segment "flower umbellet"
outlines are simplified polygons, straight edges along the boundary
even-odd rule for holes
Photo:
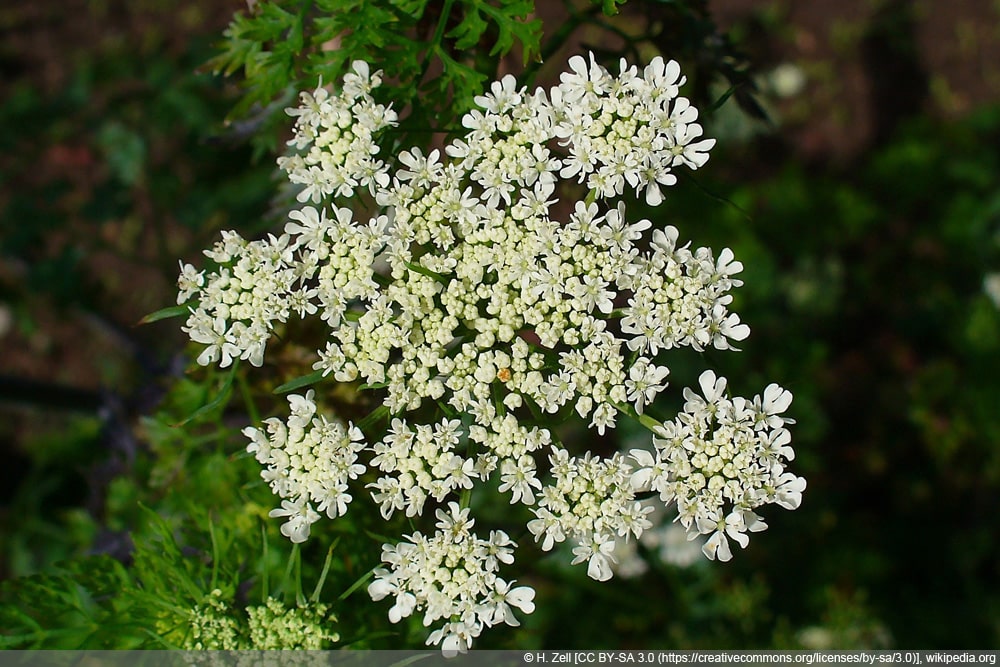
[[[290,416],[244,429],[263,476],[282,503],[270,515],[284,519],[282,533],[295,542],[305,541],[314,522],[343,515],[364,486],[384,517],[437,513],[437,532],[386,545],[369,592],[374,600],[392,599],[391,622],[421,611],[432,630],[428,642],[449,651],[466,651],[483,629],[533,611],[533,590],[500,577],[501,567],[513,563],[515,544],[505,532],[476,535],[467,494],[492,477],[510,503],[529,507],[528,533],[546,552],[565,542],[593,579],[613,577],[616,544],[638,539],[652,526],[650,498],[675,506],[678,522],[692,539],[702,536],[706,557],[725,561],[766,525],[756,510],[766,504],[797,508],[806,482],[784,468],[794,455],[785,416],[792,394],[774,384],[752,399],[728,396],[726,380],[706,370],[674,420],[658,421],[645,410],[669,384],[662,352],[677,348],[729,350],[750,332],[729,307],[743,267],[730,249],[690,248],[672,225],[655,229],[649,220],[630,220],[622,196],[632,192],[654,206],[663,202],[677,170],[703,167],[715,140],[704,138],[697,111],[678,91],[684,80],[677,63],[657,58],[641,70],[623,61],[616,77],[591,57],[573,56],[558,86],[529,93],[509,75],[491,85],[461,122],[468,133],[427,154],[415,147],[381,159],[381,142],[397,115],[371,97],[382,76],[359,61],[335,94],[322,87],[301,96],[290,146],[299,151],[278,164],[301,190],[282,235],[250,242],[229,231],[207,255],[219,268],[210,274],[182,265],[179,301],[192,303],[185,331],[204,348],[197,362],[225,366],[240,358],[259,366],[274,327],[294,316],[320,319],[327,329],[313,369],[340,382],[360,381],[380,391],[390,418],[384,431],[368,433],[318,414],[315,391],[289,397]],[[559,441],[549,426],[572,415],[602,435],[625,415],[652,431],[652,448],[603,457]],[[559,195],[580,199],[556,210]]]
[[[300,604],[290,608],[278,599],[269,597],[260,605],[246,607],[243,614],[226,601],[221,590],[215,588],[199,604],[189,611],[185,637],[181,647],[185,650],[272,650],[281,649],[318,650],[339,639],[339,635],[327,629],[337,619],[329,614],[327,606],[321,603]]]

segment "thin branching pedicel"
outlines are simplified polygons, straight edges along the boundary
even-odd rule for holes
[[[302,153],[278,161],[292,182],[303,186],[282,236],[253,242],[228,232],[208,255],[220,266],[213,274],[182,266],[180,303],[193,302],[185,330],[205,348],[198,363],[225,366],[240,358],[260,366],[273,326],[293,316],[322,319],[328,330],[313,369],[340,382],[361,381],[384,392],[383,405],[391,416],[385,431],[368,433],[318,415],[314,392],[289,397],[291,416],[244,430],[281,507],[271,514],[286,519],[281,531],[294,542],[304,541],[322,512],[334,519],[349,510],[350,487],[365,484],[383,516],[419,517],[437,507],[437,532],[386,545],[369,592],[374,599],[393,598],[392,622],[422,610],[425,625],[438,624],[427,641],[450,651],[465,650],[488,625],[518,623],[513,611],[532,612],[534,591],[499,578],[499,568],[513,562],[515,544],[504,532],[476,536],[466,500],[477,485],[495,477],[510,503],[530,507],[529,533],[545,552],[566,541],[594,580],[613,577],[616,544],[639,538],[651,526],[649,497],[674,506],[689,537],[707,536],[702,549],[708,558],[726,560],[766,524],[755,511],[765,503],[797,508],[806,482],[784,468],[794,456],[783,416],[792,394],[774,384],[751,400],[726,395],[726,380],[707,370],[700,378],[701,395],[686,389],[684,410],[672,421],[660,422],[645,411],[669,383],[661,353],[677,347],[729,350],[750,331],[729,308],[742,266],[730,250],[689,249],[673,226],[653,230],[650,220],[629,221],[622,195],[636,193],[652,206],[661,204],[677,169],[702,167],[715,141],[703,138],[697,110],[678,91],[684,81],[677,63],[656,58],[641,71],[623,61],[616,77],[589,57],[573,57],[558,86],[528,94],[508,75],[475,100],[479,108],[462,118],[468,134],[426,155],[417,147],[381,161],[379,141],[397,116],[370,96],[382,81],[365,63],[356,63],[336,95],[323,88],[302,95],[291,145]],[[557,438],[548,427],[574,415],[602,435],[623,416],[637,420],[653,432],[653,447],[603,458]],[[368,219],[357,219],[352,203],[373,197],[380,210]],[[558,196],[580,195],[565,220],[552,213]]]

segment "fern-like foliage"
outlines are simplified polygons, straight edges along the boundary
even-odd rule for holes
[[[403,118],[400,133],[448,130],[471,105],[474,95],[480,94],[484,83],[496,75],[497,63],[519,44],[521,60],[526,63],[539,57],[542,35],[541,21],[532,16],[536,4],[531,0],[262,0],[250,11],[238,13],[225,33],[221,52],[207,64],[211,70],[231,75],[242,72],[245,93],[230,118],[241,119],[257,114],[245,131],[259,137],[274,134],[259,131],[284,120],[279,111],[291,102],[295,91],[313,88],[321,81],[340,80],[355,59],[377,63],[394,85],[383,88],[392,95],[383,102],[391,102]]]

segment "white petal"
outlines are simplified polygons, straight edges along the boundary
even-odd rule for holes
[[[590,559],[588,566],[588,576],[598,581],[606,581],[613,577],[613,573],[608,558],[601,553],[595,553]]]

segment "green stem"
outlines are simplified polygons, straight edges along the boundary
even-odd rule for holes
[[[430,278],[441,284],[446,286],[451,282],[450,279],[427,268],[421,265],[410,262],[405,262],[405,266],[412,271]]]
[[[302,575],[301,554],[301,550],[297,549],[294,552],[295,580],[295,598],[297,606],[305,606],[306,601],[302,591]]]
[[[440,45],[442,39],[447,25],[447,21],[453,6],[455,0],[445,0],[443,8],[431,42],[430,48],[423,64],[424,74],[426,74],[426,70],[429,65],[432,50]]]
[[[268,541],[266,527],[262,523],[261,527],[262,545],[262,598],[261,603],[265,605],[269,594],[269,569],[268,546]]]
[[[238,374],[236,378],[240,391],[242,397],[244,401],[251,424],[260,424],[260,415],[254,401],[248,384],[245,377]]]
[[[289,557],[285,572],[284,578],[282,584],[283,589],[295,572],[295,565],[298,553],[299,553],[299,546],[297,543],[292,545],[292,551]],[[298,591],[298,586],[296,586],[296,591]],[[299,599],[297,595],[295,599]]]
[[[331,565],[334,550],[339,542],[339,538],[330,545],[319,580],[310,598],[310,603],[315,603],[319,601],[320,595]]]
[[[542,65],[552,57],[566,42],[575,30],[599,11],[599,7],[595,5],[582,13],[578,12],[572,7],[572,3],[566,2],[565,4],[571,13],[569,20],[565,21],[546,43],[540,52],[538,60],[527,67],[519,78],[519,84],[530,88],[534,83],[535,78]]]
[[[420,75],[416,80],[408,103],[412,102],[413,98],[416,97],[419,87],[428,72],[433,55],[439,47],[443,37],[452,8],[455,0],[445,0],[435,31],[429,43],[424,57],[420,67]]]
[[[208,521],[209,532],[212,549],[212,568],[210,590],[216,590],[219,571],[220,555],[220,550],[214,526],[214,522],[209,514]]]

